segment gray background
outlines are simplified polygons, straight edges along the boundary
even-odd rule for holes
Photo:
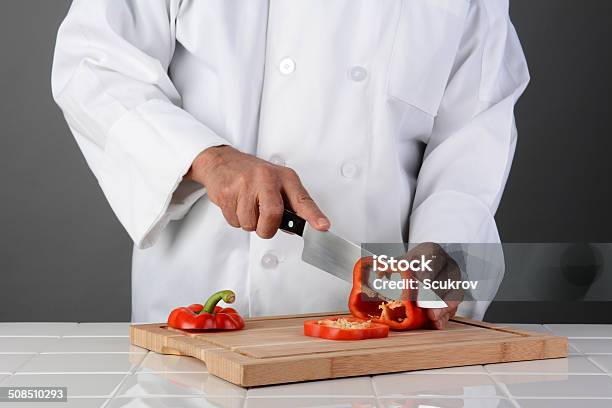
[[[3,100],[0,106],[0,148],[2,199],[0,206],[0,220],[3,232],[0,236],[0,321],[125,321],[130,319],[130,264],[131,242],[112,213],[51,98],[50,70],[56,31],[71,2],[64,0],[3,0],[0,18],[0,84]],[[576,1],[566,0],[513,0],[512,16],[527,54],[533,81],[517,107],[519,141],[515,162],[497,218],[503,240],[507,242],[612,242],[612,192],[609,177],[612,172],[612,126],[610,119],[611,72],[612,2],[601,0]],[[490,320],[612,322],[608,303],[561,300],[537,303],[498,302],[492,306],[487,316]]]

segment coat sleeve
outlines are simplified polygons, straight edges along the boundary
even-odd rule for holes
[[[427,242],[456,243],[462,248],[456,258],[465,278],[478,281],[478,288],[469,293],[474,301],[462,302],[458,311],[459,315],[482,319],[502,280],[505,268],[503,253],[494,217],[507,180],[515,150],[517,134],[514,118],[514,106],[530,79],[524,55],[508,13],[508,0],[471,0],[463,34],[453,68],[434,125],[419,174],[410,222],[409,239],[411,243]]]
[[[515,103],[526,87],[530,78],[521,46],[508,14],[508,0],[472,0],[454,66],[438,112],[430,139],[427,145],[418,178],[409,231],[409,242],[472,243],[500,243],[494,217],[508,176],[514,153],[517,135],[513,112]]]
[[[181,108],[181,97],[167,73],[175,45],[175,20],[181,0],[74,0],[67,16],[59,29],[53,66],[52,81],[53,95],[113,210],[138,247],[151,246],[169,220],[181,218],[194,202],[206,192],[200,185],[183,179],[195,157],[206,148],[229,143]]]

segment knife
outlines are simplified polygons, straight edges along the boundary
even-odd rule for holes
[[[375,255],[360,246],[329,231],[319,231],[311,227],[305,220],[294,213],[285,209],[279,228],[284,232],[302,237],[304,241],[304,247],[301,258],[305,262],[351,284],[353,280],[353,270],[355,263],[362,257]],[[424,287],[420,281],[417,299],[417,306],[424,308],[443,308],[448,306],[433,290]],[[388,291],[377,291],[367,286],[363,288],[364,293],[370,297],[378,296],[382,300],[398,299],[398,296],[389,295]]]

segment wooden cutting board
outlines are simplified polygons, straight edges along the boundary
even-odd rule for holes
[[[341,313],[264,317],[246,319],[245,329],[240,331],[190,332],[169,328],[164,324],[132,325],[131,330],[131,344],[159,353],[192,356],[205,362],[210,373],[244,387],[364,375],[470,365],[567,357],[568,352],[567,338],[544,333],[529,332],[462,318],[454,318],[444,331],[422,330],[403,332],[391,332],[388,338],[353,341],[334,341],[303,336],[303,321],[323,316],[341,315]]]

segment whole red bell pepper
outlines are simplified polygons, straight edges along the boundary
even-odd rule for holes
[[[373,265],[373,257],[363,257],[355,264],[353,272],[353,285],[351,293],[349,297],[349,309],[352,315],[358,318],[365,319],[370,319],[372,322],[386,324],[393,330],[410,330],[424,327],[429,324],[425,311],[417,306],[410,293],[411,289],[407,288],[402,290],[402,294],[400,299],[394,301],[388,302],[375,298],[370,297],[363,288],[364,282],[369,282],[369,274],[372,273]],[[410,273],[408,272],[400,272],[403,279],[410,279]]]
[[[235,295],[233,291],[229,290],[223,290],[213,294],[203,305],[199,304],[193,304],[187,307],[180,307],[173,310],[168,317],[168,326],[179,329],[196,330],[235,330],[242,329],[245,324],[243,319],[234,308],[222,308],[216,305],[222,300],[226,303],[230,304],[235,301]]]

